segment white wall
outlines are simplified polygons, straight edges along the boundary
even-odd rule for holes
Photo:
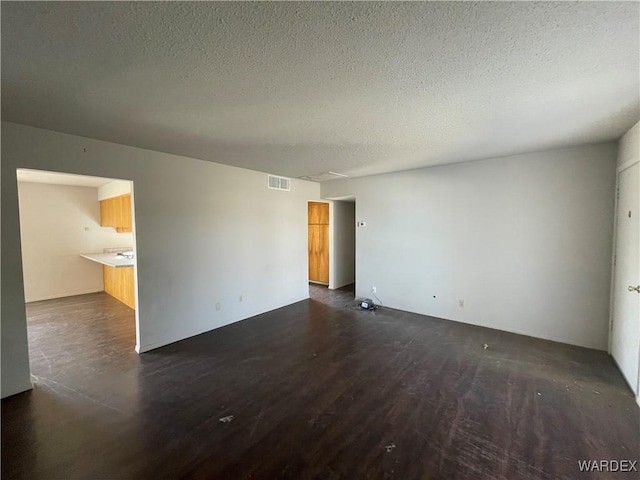
[[[97,192],[98,200],[102,200],[123,195],[132,193],[131,185],[131,181],[117,180],[113,181],[99,187]]]
[[[330,268],[330,276],[329,289],[335,289],[354,283],[355,279],[355,203],[344,201],[333,201],[332,208],[331,230],[332,234],[330,254],[331,261]]]
[[[2,397],[30,388],[19,233],[16,168],[28,168],[123,179],[134,180],[137,257],[139,350],[144,351],[225,325],[308,297],[307,201],[319,199],[319,184],[292,179],[291,193],[267,189],[266,174],[202,161],[3,122],[2,127],[2,318]],[[221,311],[214,310],[216,302],[221,302]]]
[[[25,298],[27,302],[101,291],[103,290],[102,265],[80,258],[81,253],[102,252],[104,247],[133,247],[132,233],[117,233],[114,228],[100,227],[100,212],[97,188],[22,182],[18,182],[22,260],[24,279]]]
[[[356,221],[367,221],[367,227],[358,229],[356,241],[357,296],[368,296],[372,284],[377,287],[378,295],[385,305],[395,308],[603,350],[607,348],[611,257],[617,144],[608,143],[367,177],[324,182],[321,186],[322,198],[356,196]],[[459,307],[459,300],[464,300],[464,308]]]

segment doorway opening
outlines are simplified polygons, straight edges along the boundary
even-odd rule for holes
[[[339,289],[349,286],[354,290],[356,278],[356,218],[355,214],[356,206],[355,197],[342,197],[325,201],[313,201],[308,203],[309,280],[310,284],[310,296],[318,293],[320,287],[332,290]]]
[[[81,388],[84,381],[96,383],[86,375],[93,375],[104,363],[118,358],[120,354],[132,354],[139,343],[139,323],[137,303],[137,282],[134,201],[133,181],[26,169],[17,169],[17,175],[22,264],[30,368],[32,380],[53,388]]]
[[[308,202],[308,251],[309,259],[308,263],[309,275],[309,282],[311,283],[329,286],[330,274],[330,204],[327,202]]]

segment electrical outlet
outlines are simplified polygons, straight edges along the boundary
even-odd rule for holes
[[[372,286],[371,288],[371,292],[374,293],[378,292],[377,291],[377,290],[376,286]]]
[[[219,302],[215,304],[215,307],[216,311],[220,311],[221,309],[221,305]]]
[[[243,295],[239,295],[239,302],[242,302],[243,300]]]
[[[464,306],[464,300],[460,299],[462,300],[459,300],[459,307],[463,308]]]

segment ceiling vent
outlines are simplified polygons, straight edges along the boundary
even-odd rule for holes
[[[285,191],[290,191],[291,187],[291,181],[289,178],[271,175],[268,175],[268,188],[273,189]]]
[[[329,171],[330,172],[325,172],[317,174],[299,177],[300,179],[319,182],[329,180],[348,177],[348,175],[338,173]]]

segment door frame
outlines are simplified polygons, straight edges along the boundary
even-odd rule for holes
[[[640,163],[640,159],[637,158],[620,165],[616,168],[615,198],[614,207],[613,242],[612,241],[611,268],[610,297],[608,348],[607,352],[611,357],[619,370],[619,366],[612,354],[612,340],[614,308],[614,291],[616,276],[616,254],[618,238],[617,237],[619,199],[620,193],[620,174],[624,171]],[[640,351],[639,356],[638,377],[635,390],[629,385],[636,399],[637,404],[640,406]],[[638,210],[640,213],[640,205],[638,205]],[[623,376],[625,383],[628,384]]]
[[[357,197],[354,195],[348,195],[344,196],[330,197],[320,200],[329,204],[329,232],[330,236],[329,249],[330,272],[329,289],[342,288],[343,285],[336,287],[336,280],[335,276],[337,260],[335,254],[336,250],[335,245],[336,238],[341,235],[340,226],[336,224],[334,210],[337,202],[350,202],[354,204],[354,217],[352,225],[348,228],[353,228],[354,240],[353,254],[354,260],[354,269],[353,280],[354,288],[357,288],[357,248],[358,230],[356,226],[358,216],[357,205]]]
[[[306,223],[308,227],[309,218],[308,213],[308,207],[310,203],[319,203],[328,204],[329,213],[328,238],[329,259],[328,260],[328,282],[326,283],[310,280],[308,277],[306,282],[318,285],[326,286],[327,288],[331,288],[333,255],[333,236],[334,232],[333,227],[333,202],[328,200],[321,199],[319,200],[307,200],[306,204],[307,206],[307,219]],[[307,274],[309,270],[309,256],[307,253]],[[307,229],[307,242],[308,240],[309,233]]]
[[[308,283],[314,283],[320,285],[325,285],[329,289],[341,288],[336,286],[336,251],[335,244],[336,238],[340,233],[340,226],[336,225],[334,211],[336,202],[340,202],[349,201],[354,203],[354,224],[349,228],[353,228],[354,234],[354,286],[357,282],[357,241],[358,229],[356,228],[357,208],[357,201],[356,196],[350,196],[334,197],[323,199],[315,200],[307,200],[307,205],[311,202],[329,204],[329,280],[328,284],[321,283],[312,281],[308,279]],[[307,272],[308,270],[308,255],[307,257]],[[307,223],[308,225],[308,216]]]
[[[135,344],[133,348],[136,353],[141,353],[140,348],[140,311],[138,297],[138,262],[137,259],[133,266],[134,280],[134,296],[136,308],[134,310],[135,332]],[[131,179],[104,177],[115,181],[116,180],[129,182],[131,187],[131,198],[132,246],[136,260],[138,256],[136,229],[135,190],[135,182]],[[97,175],[91,175],[83,173],[76,173],[65,171],[44,170],[25,167],[18,167],[15,169],[16,191],[16,202],[19,195],[17,178],[18,170],[31,170],[63,175],[66,174],[77,176],[92,177],[97,177]],[[27,336],[27,346],[29,341],[26,314],[26,295],[23,286],[22,291],[22,307],[25,321],[24,326],[25,332]],[[21,217],[19,208],[17,209],[18,231],[18,238],[21,245],[22,242]],[[28,346],[27,349],[27,364],[29,367],[29,373],[31,374],[30,358]],[[24,268],[20,280],[24,284]],[[20,249],[20,259],[22,263],[22,249]],[[33,387],[33,383],[30,379],[31,390]],[[95,202],[99,202],[97,198]]]

